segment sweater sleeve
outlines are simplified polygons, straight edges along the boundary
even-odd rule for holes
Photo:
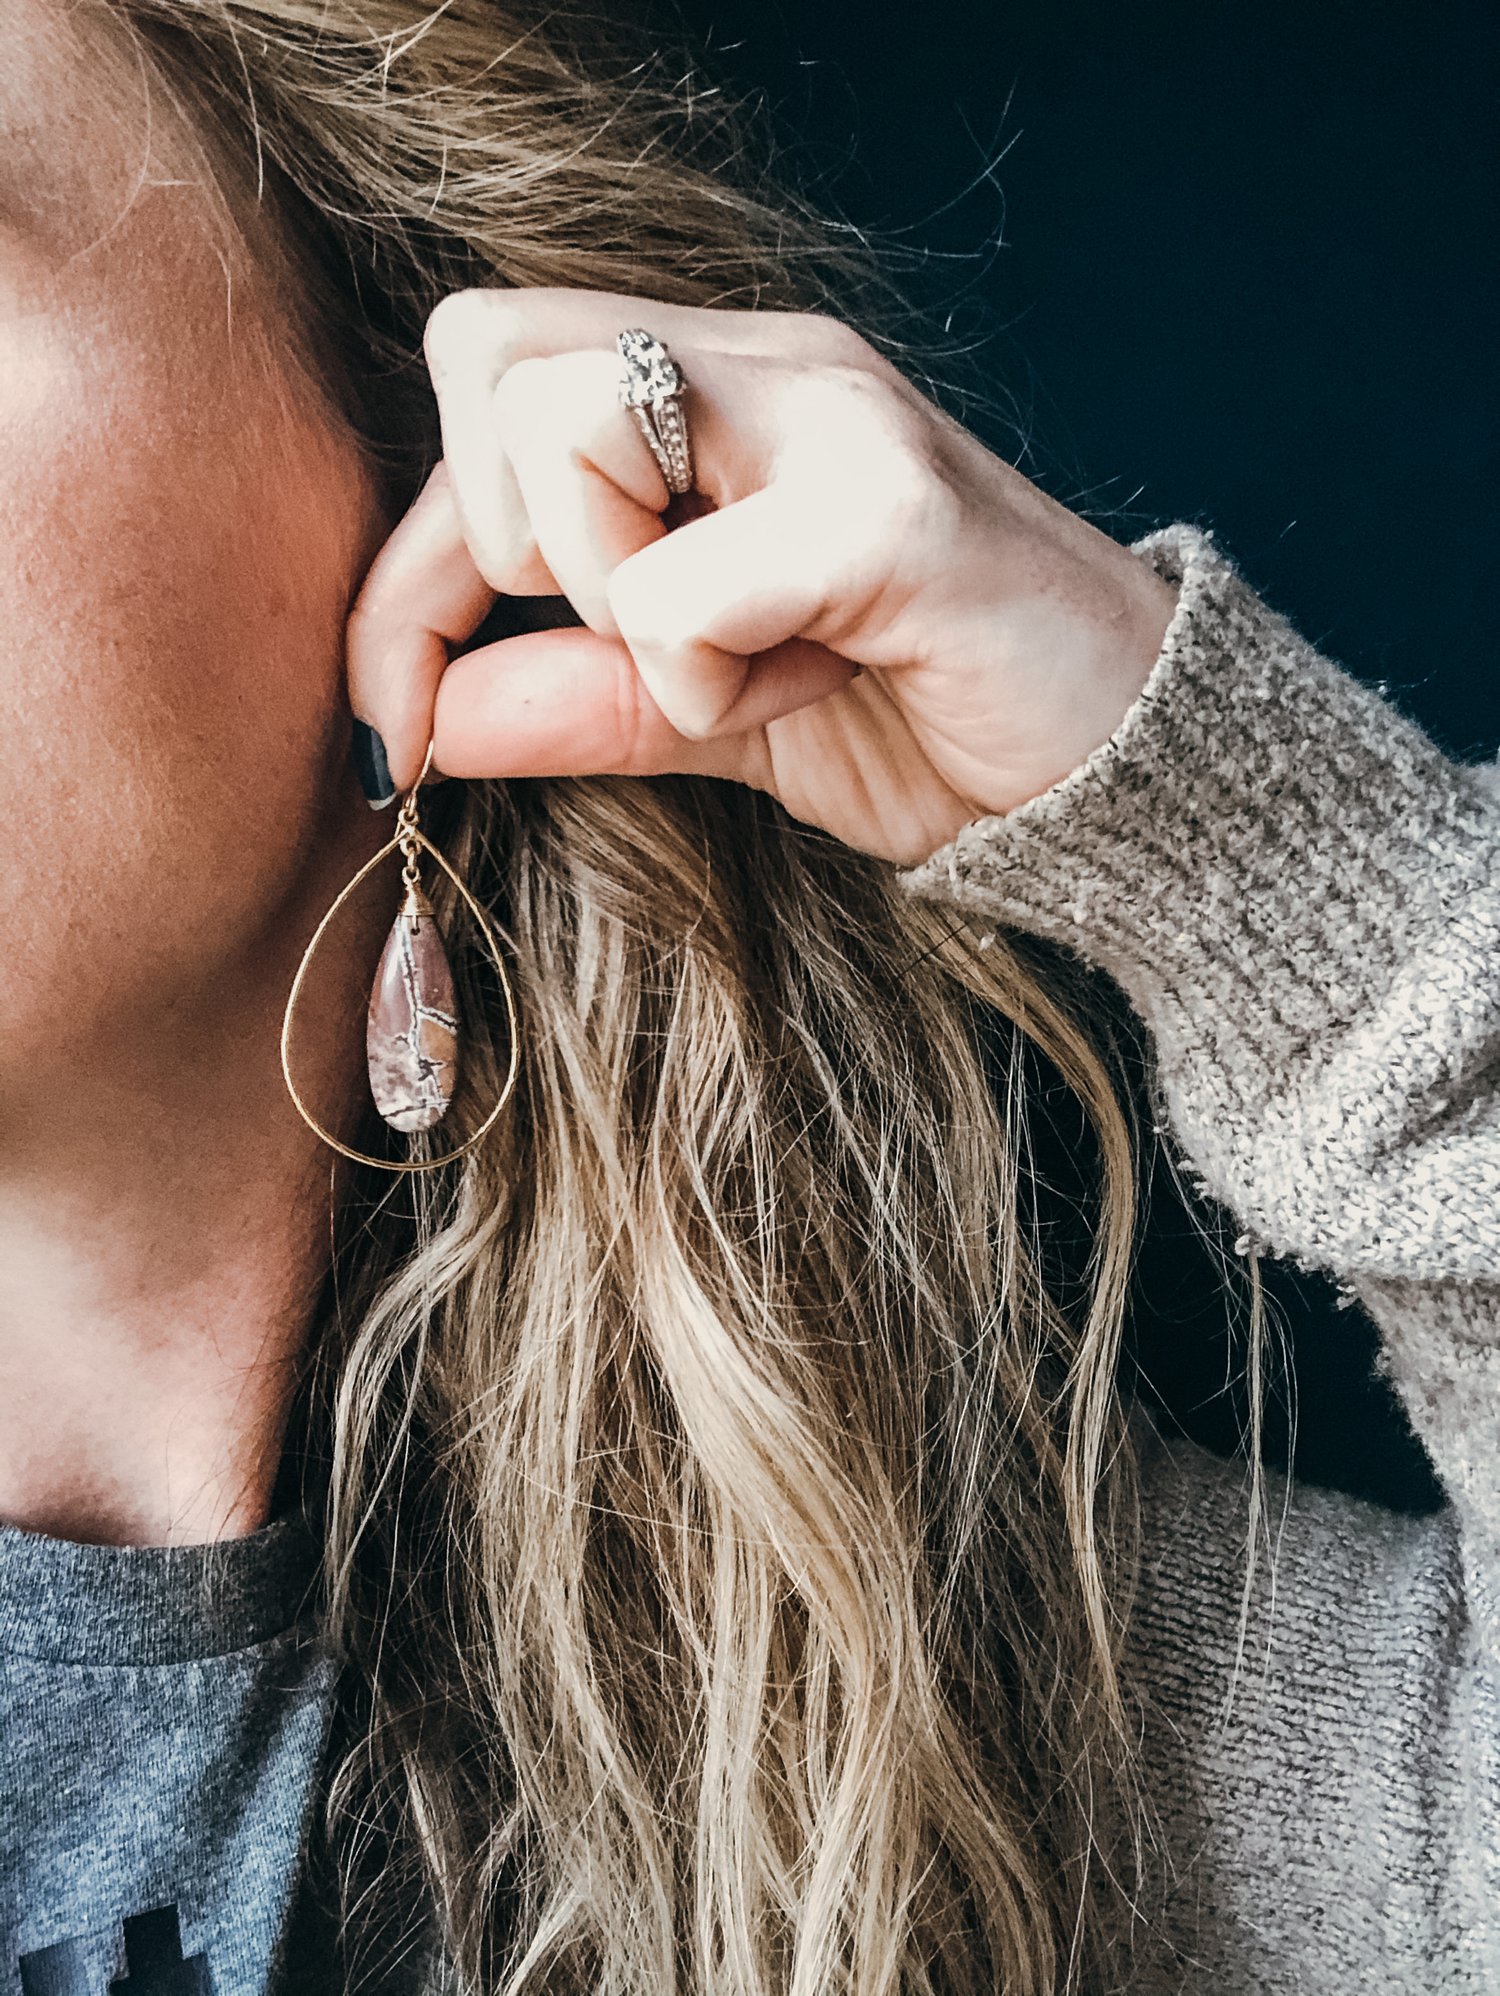
[[[1191,1174],[1242,1222],[1241,1251],[1263,1250],[1333,1274],[1381,1329],[1381,1363],[1404,1400],[1458,1514],[1470,1611],[1491,1646],[1500,1645],[1500,792],[1496,766],[1456,764],[1380,695],[1331,662],[1253,591],[1209,530],[1178,522],[1148,535],[1131,550],[1179,589],[1177,605],[1149,680],[1113,735],[1062,781],[1007,815],[977,819],[920,866],[897,873],[907,892],[956,904],[977,919],[1059,939],[1113,975],[1150,1031],[1154,1092]]]

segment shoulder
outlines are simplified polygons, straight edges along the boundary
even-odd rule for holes
[[[1459,1538],[1452,1510],[1413,1518],[1267,1470],[1254,1573],[1245,1589],[1252,1512],[1249,1462],[1228,1462],[1187,1440],[1163,1439],[1138,1411],[1143,1551],[1123,1667],[1140,1716],[1149,1841],[1161,1851],[1156,1914],[1176,1953],[1223,1987],[1353,1987],[1355,1970],[1380,1968],[1384,1990],[1427,1990],[1440,1961],[1454,1991],[1500,1988],[1500,1941],[1493,1915],[1500,1804],[1496,1661],[1474,1643],[1466,1612]]]
[[[1252,1518],[1252,1469],[1247,1459],[1226,1460],[1188,1439],[1163,1437],[1138,1408],[1131,1421],[1140,1460],[1142,1535],[1138,1639],[1153,1646],[1167,1675],[1203,1689],[1205,1648],[1228,1663],[1236,1649],[1254,1526],[1256,1570],[1249,1584],[1246,1651],[1238,1696],[1251,1694],[1251,1679],[1259,1679],[1262,1699],[1358,1680],[1367,1693],[1375,1679],[1407,1681],[1413,1662],[1458,1654],[1465,1624],[1463,1565],[1455,1514],[1449,1506],[1429,1515],[1411,1516],[1266,1468],[1259,1521]],[[1184,1658],[1174,1655],[1173,1632],[1191,1622],[1198,1667],[1184,1675]]]

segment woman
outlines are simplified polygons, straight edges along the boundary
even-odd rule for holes
[[[465,0],[429,12],[404,0],[13,0],[5,18],[5,739],[17,941],[8,952],[0,1495],[4,1974],[22,1991],[1012,1992],[1500,1987],[1500,1722],[1496,791],[1300,639],[1202,528],[1169,524],[1126,548],[1048,499],[914,386],[878,266],[745,167],[745,128],[603,21]],[[1116,1383],[1140,1149],[1077,959],[1112,972],[1148,1029],[1168,1141],[1262,1247],[1335,1272],[1380,1323],[1386,1363],[1452,1497],[1426,1520],[1276,1486],[1277,1558],[1255,1561],[1260,1489],[1123,1404]],[[484,932],[425,846],[411,852],[449,939],[464,1051],[452,1110],[377,1166],[363,1008],[398,893],[389,863],[341,905],[283,1010],[321,916],[390,836],[396,794],[480,906],[517,1000],[515,1043]],[[1026,1127],[1038,1057],[1067,1079],[1100,1144],[1083,1283],[1049,1271]],[[677,500],[615,394],[618,333],[639,326],[682,366],[698,492]],[[519,617],[514,596],[556,597],[573,622]]]

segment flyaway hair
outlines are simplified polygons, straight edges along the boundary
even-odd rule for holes
[[[499,1996],[1051,1996],[1116,1988],[1150,1830],[1132,1776],[1135,1727],[1117,1667],[1136,1557],[1134,1462],[1116,1378],[1137,1215],[1137,1138],[1106,1039],[1062,954],[903,895],[888,868],[801,824],[761,792],[704,778],[598,778],[445,785],[434,832],[496,923],[518,996],[523,1059],[511,1108],[480,1148],[434,1177],[360,1183],[346,1206],[308,1394],[332,1629],[345,1657],[345,1714],[323,1831],[344,1904],[349,1989],[373,1988],[429,1919],[463,1991]],[[227,221],[286,300],[285,370],[361,437],[395,521],[441,453],[421,331],[439,297],[466,286],[586,286],[711,307],[826,311],[852,324],[922,385],[963,359],[900,293],[886,253],[777,178],[754,106],[734,103],[673,40],[588,11],[485,0],[88,0],[71,19],[118,29],[123,76],[184,112],[224,193]],[[1098,1148],[1084,1279],[1064,1292],[1048,1273],[1036,1208],[1027,1110],[1046,1075],[1073,1092]],[[507,1055],[499,1001],[451,903],[438,908],[452,942],[476,1101],[490,1100]]]

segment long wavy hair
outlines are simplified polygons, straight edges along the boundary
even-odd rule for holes
[[[749,787],[704,778],[596,778],[448,784],[435,826],[501,934],[522,1017],[521,1075],[508,1113],[477,1150],[427,1177],[355,1182],[344,1204],[306,1404],[325,1535],[328,1621],[345,1658],[344,1716],[325,1811],[348,1988],[379,1987],[403,1953],[433,1944],[455,1987],[489,1996],[1050,1996],[1123,1987],[1152,1834],[1136,1764],[1137,1715],[1120,1667],[1140,1535],[1134,1452],[1117,1379],[1138,1205],[1139,1136],[1107,1035],[1064,954],[904,895],[889,866],[843,847]],[[897,255],[812,202],[780,164],[757,104],[732,96],[688,46],[593,11],[490,0],[89,0],[126,31],[146,74],[188,115],[234,227],[288,279],[287,354],[359,439],[395,521],[442,452],[421,333],[438,298],[469,286],[591,286],[707,306],[832,311],[949,404],[984,397],[960,350],[896,284]],[[1093,1130],[1087,1263],[1071,1286],[1044,1265],[1027,1116],[1041,1075],[1062,1079]],[[448,897],[475,1101],[493,1089],[508,1052],[493,983]]]

